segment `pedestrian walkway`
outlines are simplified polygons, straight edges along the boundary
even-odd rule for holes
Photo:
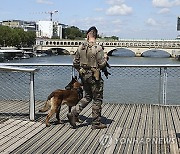
[[[91,154],[93,153],[108,154],[113,153],[126,154],[133,153],[137,154],[142,153],[152,154],[159,153],[163,154],[167,153],[176,154],[180,153],[180,106],[164,106],[144,104],[110,104],[112,103],[103,104],[102,113],[102,122],[107,124],[108,128],[101,130],[91,130],[91,104],[88,105],[82,113],[80,117],[84,122],[78,125],[78,129],[72,129],[67,119],[68,108],[65,106],[62,107],[60,115],[61,120],[65,123],[57,125],[55,117],[50,120],[51,126],[46,128],[44,122],[47,113],[39,113],[38,110],[43,106],[44,102],[40,101],[36,101],[36,121],[28,121],[28,107],[23,106],[23,102],[19,103],[6,102],[0,101],[0,153],[50,153],[48,154],[57,153],[64,153],[71,154],[87,153]],[[19,111],[23,112],[20,115]]]

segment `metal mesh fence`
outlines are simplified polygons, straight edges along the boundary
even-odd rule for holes
[[[112,66],[109,70],[111,74],[107,80],[104,75],[102,75],[104,80],[104,102],[111,103],[149,104],[161,104],[164,100],[164,96],[166,96],[166,104],[173,105],[180,105],[180,67],[157,67],[145,66],[141,67],[135,66]],[[0,113],[5,113],[9,112],[16,113],[21,113],[26,114],[29,110],[29,92],[30,74],[22,72],[8,72],[0,71],[0,86],[1,84],[0,93]],[[40,65],[34,64],[32,65],[19,65],[22,67],[33,68],[37,68],[40,70],[35,73],[35,98],[36,102],[40,101],[44,102],[49,94],[54,90],[59,89],[63,89],[70,81],[73,74],[77,75],[77,72],[73,69],[71,65],[65,65],[61,64],[53,65]],[[36,112],[39,107],[36,103]],[[166,73],[164,68],[167,68]]]
[[[14,117],[20,118],[21,117],[28,119],[29,117],[29,110],[30,94],[29,90],[30,78],[30,74],[26,72],[10,72],[0,71],[0,122],[3,120],[13,116]]]
[[[180,100],[179,92],[180,94],[180,68],[178,67],[168,67],[167,70],[167,81],[165,81],[164,72],[164,68],[167,68],[165,67],[153,67],[149,66],[145,67],[129,67],[124,66],[122,67],[113,67],[110,69],[111,75],[108,80],[105,81],[105,89],[104,93],[105,101],[119,103],[128,103],[135,104],[133,103],[142,104],[162,104],[163,102],[163,87],[165,91],[166,89],[166,104],[175,104],[180,105],[179,98]],[[164,87],[164,82],[166,82],[166,87]]]
[[[9,72],[1,71],[0,74],[0,86],[1,84],[0,93],[0,100],[29,100],[29,77],[29,73],[21,72]]]
[[[53,91],[57,89],[64,89],[65,86],[71,81],[72,75],[72,67],[70,66],[39,66],[35,68],[37,68],[39,69],[38,73],[35,76],[35,99],[38,100],[46,100],[48,95]]]

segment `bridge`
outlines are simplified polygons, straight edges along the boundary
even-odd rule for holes
[[[130,50],[135,53],[136,56],[142,56],[144,52],[148,51],[149,50],[162,50],[170,54],[171,57],[175,57],[179,55],[180,55],[180,40],[177,39],[173,40],[163,40],[165,39],[159,40],[151,40],[125,39],[121,39],[117,41],[106,41],[98,40],[97,42],[98,44],[103,46],[104,47],[104,51],[110,55],[118,49],[126,49]],[[36,46],[33,48],[37,51],[46,51],[51,50],[52,52],[56,52],[60,49],[67,52],[69,54],[73,54],[76,52],[77,48],[81,43],[85,41],[86,40],[67,40],[47,39],[37,39],[36,42]]]

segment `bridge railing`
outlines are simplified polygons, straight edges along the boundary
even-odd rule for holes
[[[180,105],[180,65],[116,65],[112,64],[109,70],[111,74],[107,80],[104,75],[102,75],[104,80],[104,102],[109,103],[116,103],[139,104],[149,104],[172,105]],[[52,91],[56,89],[63,89],[70,82],[72,75],[79,75],[76,71],[72,66],[72,64],[62,64],[58,63],[52,64],[16,63],[1,63],[0,70],[0,105],[2,106],[7,103],[8,104],[12,104],[12,108],[17,104],[22,103],[22,107],[16,109],[16,112],[23,113],[25,109],[23,106],[25,101],[27,104],[34,101],[34,94],[35,96],[35,102],[42,101],[44,102]],[[33,103],[30,103],[30,110],[34,113]],[[11,112],[11,108],[10,107],[4,112]],[[33,113],[30,119],[34,118]],[[36,106],[36,110],[38,111],[38,106]],[[8,70],[10,65],[11,71]],[[0,108],[0,113],[3,112]],[[11,67],[17,67],[15,69]],[[35,74],[33,73],[38,70]]]
[[[0,66],[0,72],[1,76],[0,81],[1,88],[0,90],[1,98],[0,100],[1,108],[3,108],[3,106],[7,106],[8,105],[4,102],[2,101],[4,100],[6,101],[10,99],[12,102],[12,98],[14,98],[14,100],[21,100],[22,98],[28,101],[29,103],[29,118],[30,120],[34,120],[35,118],[35,102],[34,83],[34,73],[39,70],[38,69],[26,68],[17,67],[7,66]],[[24,83],[22,87],[21,88],[21,83]],[[25,94],[27,95],[23,95],[23,92],[27,93]],[[29,87],[29,90],[26,89]],[[26,94],[29,92],[29,95]],[[28,75],[30,76],[28,79]],[[22,78],[24,79],[22,82]]]

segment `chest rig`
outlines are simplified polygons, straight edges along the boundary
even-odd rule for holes
[[[82,76],[87,79],[92,80],[89,82],[94,81],[91,78],[92,76],[95,77],[96,80],[99,80],[100,74],[100,69],[98,67],[97,57],[98,47],[95,43],[84,43],[83,45],[82,43],[82,48],[80,50],[80,68],[81,66],[80,72],[81,76]]]
[[[94,43],[83,43],[81,48],[80,51],[80,66],[83,67],[96,68],[98,67],[97,58],[96,60],[96,55],[98,51],[97,50],[97,45]]]

